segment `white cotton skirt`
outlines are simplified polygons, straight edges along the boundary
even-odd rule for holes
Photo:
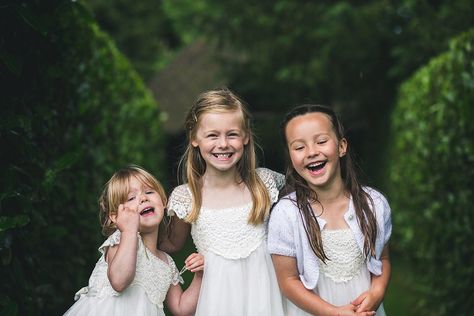
[[[71,316],[75,315],[80,316],[108,316],[112,315],[117,316],[128,316],[132,315],[151,316],[165,316],[164,310],[151,302],[148,298],[145,291],[141,286],[130,286],[118,296],[111,296],[99,297],[85,294],[69,308],[64,315]]]
[[[337,282],[321,273],[319,277],[317,287],[314,291],[317,295],[327,302],[335,306],[343,306],[348,304],[370,288],[371,278],[370,273],[365,265],[362,265],[359,273],[352,280],[345,282]],[[284,301],[285,315],[290,316],[312,316],[295,305],[289,300],[285,298]],[[382,303],[377,310],[376,316],[386,316]]]
[[[271,258],[266,249],[266,243],[262,241],[262,244],[247,257],[239,259],[228,259],[210,252],[205,252],[205,267],[196,314],[198,316],[283,316],[282,300]]]

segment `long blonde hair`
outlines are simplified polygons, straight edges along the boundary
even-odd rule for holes
[[[242,180],[250,191],[252,197],[253,205],[248,218],[248,223],[256,225],[262,223],[267,216],[271,205],[269,195],[265,185],[256,172],[256,163],[255,144],[251,128],[251,116],[243,100],[227,88],[212,90],[200,94],[189,111],[185,121],[185,126],[188,143],[184,154],[180,161],[178,168],[183,182],[188,184],[193,197],[193,202],[191,211],[185,219],[189,222],[195,222],[199,215],[200,209],[202,205],[202,177],[206,170],[206,163],[201,155],[198,147],[193,147],[191,143],[196,138],[196,134],[201,116],[206,113],[218,113],[239,112],[242,120],[242,127],[249,140],[244,147],[243,155],[236,165],[237,171]]]
[[[143,168],[136,165],[128,165],[115,173],[106,184],[102,193],[99,199],[99,209],[100,207],[99,217],[102,229],[102,234],[109,237],[117,228],[115,224],[110,220],[111,215],[116,215],[119,205],[125,202],[129,193],[130,187],[130,179],[135,176],[140,182],[155,190],[159,195],[164,206],[167,202],[165,191],[162,185],[156,178]]]

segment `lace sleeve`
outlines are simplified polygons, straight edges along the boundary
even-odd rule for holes
[[[173,259],[167,254],[166,254],[167,256],[169,265],[171,269],[171,281],[172,285],[176,285],[179,283],[183,284],[184,282],[184,281],[179,272]]]
[[[279,190],[282,188],[285,183],[285,179],[284,175],[266,168],[258,168],[257,173],[267,188],[270,195],[270,200],[273,205],[278,199],[279,194]]]
[[[185,218],[189,212],[191,208],[192,204],[192,197],[187,185],[180,185],[173,190],[170,196],[168,204],[168,215],[171,216],[176,215],[181,219]]]
[[[117,229],[113,234],[109,236],[105,242],[98,248],[98,250],[103,256],[105,253],[107,248],[110,246],[118,245],[120,242],[120,237],[121,235],[119,230]]]

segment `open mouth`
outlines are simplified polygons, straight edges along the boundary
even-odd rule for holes
[[[318,162],[309,164],[307,167],[311,172],[317,172],[324,168],[327,162],[328,161],[324,161],[322,162]]]
[[[154,212],[154,208],[152,207],[146,207],[148,208],[144,208],[140,213],[141,216],[146,216],[148,214],[153,214]]]
[[[232,153],[213,153],[212,155],[217,158],[220,159],[228,159],[234,154]]]

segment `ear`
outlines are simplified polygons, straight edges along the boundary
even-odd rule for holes
[[[198,144],[196,140],[192,140],[191,143],[192,146],[196,148],[198,147]]]
[[[115,224],[116,222],[117,214],[110,214],[109,216],[109,220],[113,223]]]
[[[347,146],[348,144],[346,138],[342,138],[339,142],[339,157],[342,157],[346,155],[347,151]]]
[[[246,132],[243,140],[244,145],[247,145],[249,142],[250,138],[249,136],[249,132]]]

